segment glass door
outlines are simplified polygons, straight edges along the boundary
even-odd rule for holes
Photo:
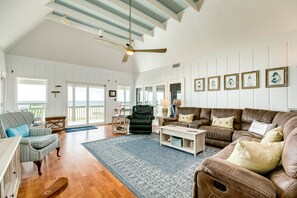
[[[69,83],[67,87],[67,126],[75,126],[86,125],[91,124],[104,123],[105,119],[105,86],[100,86],[85,84]]]
[[[153,88],[152,86],[148,86],[144,88],[144,104],[147,105],[153,105],[154,100],[153,99]]]
[[[143,94],[142,87],[138,87],[137,89],[136,87],[136,105],[142,105],[143,99]]]
[[[89,114],[88,112],[89,118],[89,123],[91,124],[98,123],[102,123],[104,122],[105,108],[105,91],[104,87],[94,86],[90,86],[89,89]]]
[[[157,116],[161,116],[162,114],[162,109],[161,100],[165,99],[165,85],[156,85],[155,102],[156,106],[155,111],[155,115]]]

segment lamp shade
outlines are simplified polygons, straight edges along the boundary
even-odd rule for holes
[[[169,105],[169,100],[167,99],[162,99],[161,101],[161,105],[164,107],[168,107]]]
[[[179,99],[174,99],[173,101],[173,105],[178,106],[182,105],[181,104],[181,100]]]

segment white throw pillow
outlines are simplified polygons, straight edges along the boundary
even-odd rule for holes
[[[250,141],[238,141],[233,151],[227,160],[227,161],[257,173],[264,174],[269,172],[277,167],[280,162],[283,148],[285,142],[266,143],[262,143]]]
[[[256,133],[263,136],[265,135],[265,133],[273,129],[274,128],[276,128],[276,124],[268,124],[263,122],[259,122],[255,120],[254,120],[249,129],[249,131]]]
[[[218,118],[214,116],[213,115],[212,124],[211,126],[223,127],[224,128],[229,128],[233,129],[234,116],[230,117],[222,118]]]
[[[177,121],[181,122],[192,123],[193,119],[193,114],[186,115],[180,114],[179,115],[179,120]]]

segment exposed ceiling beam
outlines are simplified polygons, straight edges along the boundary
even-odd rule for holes
[[[104,22],[100,21],[99,20],[92,17],[90,17],[74,10],[68,8],[56,3],[53,1],[52,1],[45,5],[48,7],[52,9],[63,13],[67,15],[71,16],[75,18],[94,25],[98,26],[103,29],[114,33],[119,34],[125,37],[129,36],[128,35],[128,32],[119,28],[113,26]],[[131,36],[133,40],[138,40],[143,42],[143,37],[140,37],[136,35],[132,34]]]
[[[132,7],[131,9],[132,15],[136,16],[136,17],[140,18],[145,21],[164,30],[166,29],[165,26],[165,25],[151,17],[136,9]],[[124,10],[128,12],[129,12],[129,5],[121,1],[117,0],[107,0],[107,1]]]
[[[77,29],[90,33],[96,36],[98,36],[98,30],[95,29],[70,20],[70,23],[67,25],[76,29]],[[113,41],[116,41],[124,45],[125,45],[126,42],[127,44],[127,40],[124,39],[113,35],[106,32],[104,32],[104,37],[105,39],[109,39]],[[64,24],[61,21],[61,17],[51,13],[47,15],[46,18],[59,23]]]
[[[177,14],[176,14],[166,7],[157,1],[155,0],[143,0],[146,2],[164,14],[169,17],[172,18],[178,22],[180,22],[180,19]]]
[[[198,2],[196,2],[197,8],[197,9],[199,12],[205,0],[198,0]]]
[[[196,3],[192,0],[183,0],[188,6],[192,8],[196,11],[198,11],[198,8]]]
[[[128,27],[129,23],[129,21],[117,15],[107,11],[93,4],[86,1],[76,0],[69,0],[72,2],[76,4],[92,11],[99,15],[100,15],[105,18],[111,19],[112,20],[116,23],[120,25],[124,25],[124,26]],[[150,36],[153,36],[153,32],[136,24],[132,22],[132,30],[133,30],[141,34],[146,34]]]

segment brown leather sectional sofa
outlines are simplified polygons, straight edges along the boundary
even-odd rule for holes
[[[215,155],[207,158],[197,167],[195,174],[194,182],[193,197],[197,197],[201,198],[208,197],[246,197],[250,198],[255,197],[275,197],[290,198],[297,197],[297,113],[271,111],[267,110],[252,109],[248,108],[244,109],[217,109],[186,107],[178,107],[176,118],[164,120],[164,125],[171,124],[182,126],[198,128],[207,130],[206,137],[206,144],[221,147],[225,147]],[[265,175],[261,175],[240,167],[231,163],[226,160],[231,154],[238,140],[255,141],[259,142],[262,137],[253,133],[248,131],[253,120],[268,123],[272,123],[283,127],[284,139],[285,142],[282,155],[282,164],[274,170]],[[212,116],[221,117],[227,117],[234,116],[234,122],[233,129],[229,129],[218,127],[214,127],[210,126]],[[195,115],[192,123],[184,123],[178,122],[178,118],[179,114],[190,114],[192,111]]]

